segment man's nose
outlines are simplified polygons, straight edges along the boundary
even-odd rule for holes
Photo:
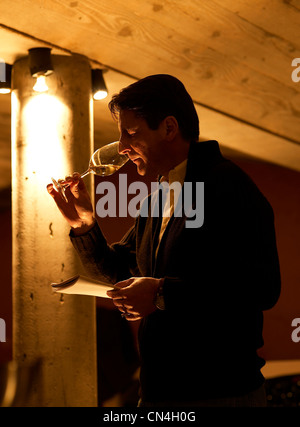
[[[130,150],[130,146],[126,144],[123,137],[120,137],[119,142],[119,154],[127,154]]]

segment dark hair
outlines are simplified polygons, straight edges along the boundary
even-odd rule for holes
[[[149,76],[138,81],[121,90],[119,94],[114,94],[109,104],[109,108],[114,118],[117,118],[120,111],[125,110],[130,110],[134,111],[137,117],[141,117],[145,119],[149,127],[154,130],[157,129],[162,120],[168,116],[173,116],[177,119],[182,137],[187,140],[193,141],[197,141],[199,137],[199,119],[193,101],[181,81],[174,77],[166,74],[159,74]]]

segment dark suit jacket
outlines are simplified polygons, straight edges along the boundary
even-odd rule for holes
[[[108,246],[97,224],[87,235],[71,239],[89,273],[95,277],[115,282],[133,276],[165,277],[164,292],[166,311],[157,310],[142,320],[139,332],[142,398],[147,401],[194,401],[198,399],[242,395],[259,387],[264,380],[260,370],[264,362],[257,354],[257,349],[263,345],[262,329],[263,323],[263,311],[275,306],[280,293],[280,272],[275,237],[273,212],[271,206],[250,178],[236,165],[222,156],[216,141],[191,143],[185,182],[204,182],[204,224],[198,228],[185,228],[186,217],[172,217],[164,234],[156,257],[157,238],[160,227],[160,218],[138,217],[134,225],[119,243]],[[153,203],[157,203],[157,198],[150,197]]]

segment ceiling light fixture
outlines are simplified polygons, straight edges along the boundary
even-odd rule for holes
[[[11,72],[12,66],[3,62],[1,62],[0,65],[0,94],[7,94],[11,92]]]
[[[101,69],[92,69],[92,91],[94,100],[100,100],[106,98],[108,94],[108,92],[104,79],[103,74],[103,70]]]
[[[46,83],[46,77],[53,73],[53,68],[51,58],[51,48],[33,48],[29,50],[29,64],[30,70],[32,77],[36,78],[37,80],[33,88],[36,92],[44,92],[48,90],[48,87]]]

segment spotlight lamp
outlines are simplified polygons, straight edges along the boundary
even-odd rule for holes
[[[92,69],[92,91],[94,100],[100,100],[106,98],[108,94],[108,92],[104,79],[103,74],[103,70],[101,69]]]
[[[12,66],[4,62],[0,62],[0,94],[9,94],[11,91],[11,74]]]
[[[33,48],[29,50],[29,64],[30,70],[32,77],[37,79],[33,89],[38,92],[44,92],[48,90],[48,87],[46,83],[46,77],[53,73],[53,68],[51,58],[51,48]]]

